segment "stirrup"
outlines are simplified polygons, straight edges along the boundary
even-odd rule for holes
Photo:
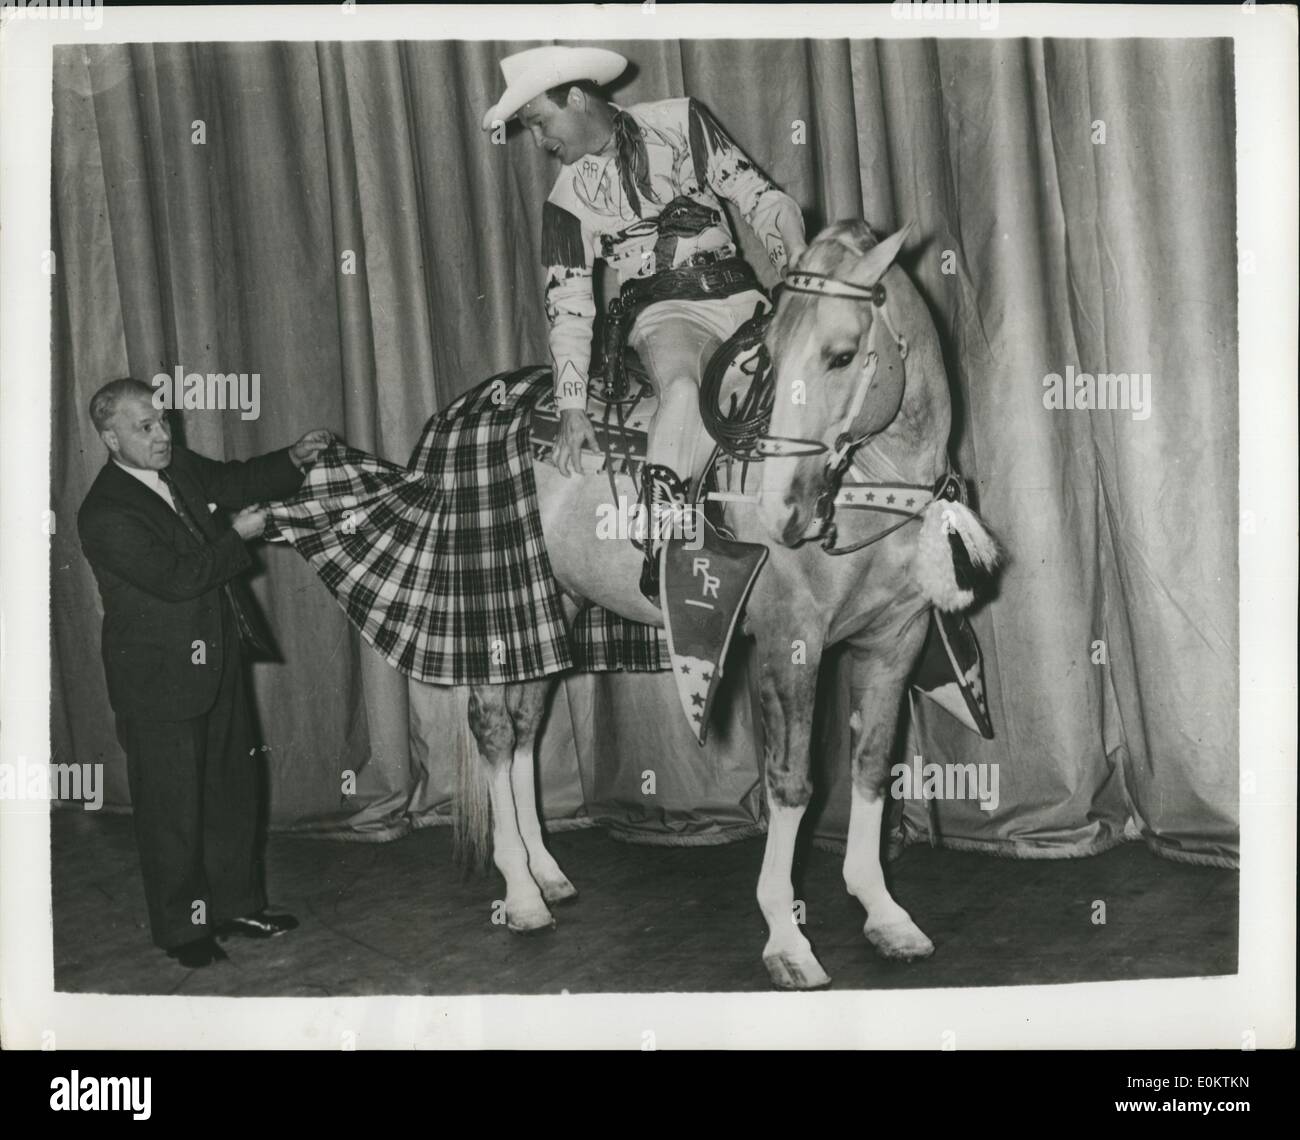
[[[656,606],[660,604],[659,574],[660,552],[666,541],[690,536],[684,524],[688,511],[688,485],[670,468],[664,465],[648,463],[643,467],[640,502],[644,522],[643,559],[639,587],[644,596]]]

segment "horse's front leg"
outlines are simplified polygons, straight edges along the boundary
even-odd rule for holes
[[[764,731],[764,766],[769,820],[763,861],[757,889],[758,901],[770,933],[762,955],[772,983],[781,990],[808,990],[828,986],[831,980],[821,966],[795,919],[792,865],[799,828],[811,797],[809,748],[821,646],[793,647],[789,639],[759,637],[760,696]]]
[[[932,955],[935,946],[888,891],[880,858],[884,811],[888,798],[889,774],[904,687],[924,640],[927,624],[923,614],[899,633],[889,632],[854,648],[851,732],[852,796],[848,839],[843,872],[847,890],[860,901],[868,914],[863,933],[877,952],[886,958],[909,960]]]
[[[514,731],[514,748],[511,769],[511,784],[519,832],[527,855],[528,867],[546,902],[552,905],[575,898],[578,892],[546,848],[539,817],[535,776],[535,747],[539,725],[543,717],[550,680],[539,680],[510,685],[507,697],[509,712]]]
[[[492,823],[493,858],[506,883],[505,909],[507,926],[514,932],[527,933],[549,929],[554,926],[554,920],[530,871],[528,853],[520,828],[513,785],[515,749],[515,731],[509,704],[515,696],[509,692],[513,685],[472,685],[469,700],[469,719],[488,778]]]

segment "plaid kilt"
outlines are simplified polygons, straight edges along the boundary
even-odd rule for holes
[[[415,680],[447,684],[504,683],[535,679],[572,668],[656,670],[669,667],[662,632],[592,606],[582,613],[570,643],[556,582],[544,545],[529,443],[529,421],[533,407],[551,392],[552,376],[548,368],[530,367],[489,378],[429,420],[405,469],[337,442],[320,455],[295,495],[268,508],[267,540],[289,542],[308,561],[362,635],[388,663]]]

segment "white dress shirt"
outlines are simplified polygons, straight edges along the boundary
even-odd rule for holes
[[[140,469],[128,466],[115,459],[117,466],[155,492],[175,511],[175,503],[166,484],[162,480],[158,471],[151,469]]]

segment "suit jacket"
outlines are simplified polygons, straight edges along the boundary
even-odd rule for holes
[[[284,449],[246,461],[217,462],[174,444],[168,474],[208,543],[200,543],[177,514],[157,493],[124,471],[110,458],[87,494],[77,515],[81,545],[96,577],[103,604],[102,653],[111,705],[119,715],[178,721],[200,716],[212,707],[225,663],[234,657],[237,637],[233,621],[223,630],[221,587],[250,566],[250,557],[237,531],[212,519],[207,503],[233,509],[287,497],[299,487],[303,477]],[[195,640],[205,643],[206,664],[194,664]]]

